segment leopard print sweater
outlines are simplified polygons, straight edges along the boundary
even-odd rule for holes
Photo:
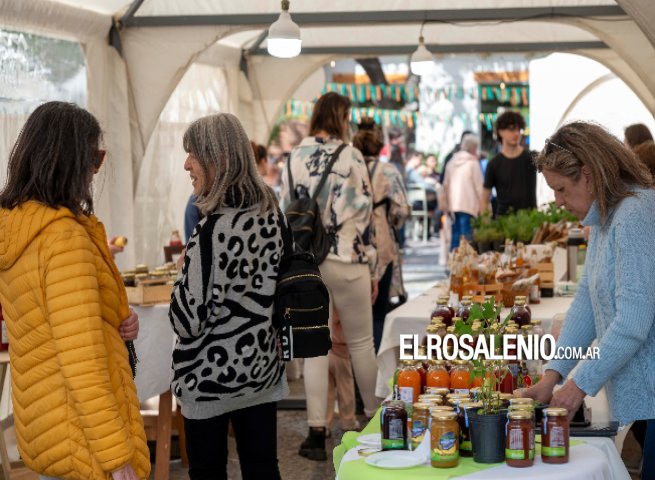
[[[210,215],[199,222],[188,242],[182,271],[173,288],[169,318],[178,337],[173,354],[173,371],[172,389],[181,404],[183,417],[194,419],[210,418],[235,410],[279,400],[288,394],[284,365],[278,354],[277,329],[272,325],[273,303],[279,264],[284,247],[278,224],[278,212],[261,215],[258,208],[246,209],[223,208],[218,212]]]

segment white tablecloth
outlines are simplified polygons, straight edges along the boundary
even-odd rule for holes
[[[168,318],[169,304],[159,304],[154,306],[144,307],[134,306],[132,307],[139,316],[140,327],[138,339],[134,342],[139,361],[137,365],[137,373],[135,381],[139,398],[142,402],[148,399],[159,395],[170,388],[172,356],[175,336]]]
[[[446,293],[445,286],[432,288],[389,313],[386,317],[383,334],[377,358],[378,372],[376,387],[376,395],[381,398],[387,397],[390,392],[388,382],[397,367],[399,355],[400,334],[424,334],[427,326],[430,322],[430,316],[440,293]],[[559,313],[566,313],[573,297],[555,297],[542,299],[540,304],[530,305],[532,312],[532,318],[541,320],[544,330],[548,332],[551,330],[553,318]]]
[[[630,480],[630,476],[625,467],[611,439],[599,437],[576,437],[576,439],[584,440],[585,444],[578,445],[571,447],[569,463],[561,465],[543,464],[538,454],[533,466],[529,468],[514,468],[503,465],[475,473],[453,478],[465,480],[497,480],[514,479],[549,480],[553,479],[562,480]],[[341,463],[362,458],[357,454],[357,449],[353,448],[344,455]],[[407,480],[412,480],[411,470],[400,470],[398,479]],[[337,480],[352,480],[342,478],[337,474]]]

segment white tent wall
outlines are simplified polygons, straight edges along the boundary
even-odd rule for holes
[[[187,71],[168,101],[152,134],[142,162],[134,202],[136,226],[135,238],[136,254],[139,263],[145,263],[152,267],[162,264],[164,260],[162,246],[168,244],[172,230],[179,230],[183,234],[185,208],[192,190],[189,174],[183,168],[186,155],[183,149],[183,134],[190,123],[200,117],[226,111],[225,105],[228,105],[228,92],[225,72],[222,68],[194,63]]]
[[[589,120],[598,122],[619,138],[623,138],[623,129],[633,123],[643,123],[655,132],[655,122],[652,115],[633,90],[603,65],[589,58],[572,54],[556,54],[540,59],[531,61],[529,69],[530,81],[530,107],[532,112],[539,112],[530,118],[532,148],[539,151],[544,144],[545,140],[563,124],[573,120]],[[553,193],[540,174],[538,184],[538,200],[539,204],[554,200]]]
[[[139,172],[146,147],[164,106],[186,71],[202,51],[214,44],[223,36],[234,30],[230,27],[172,27],[168,28],[132,28],[124,30],[121,34],[121,39],[127,71],[131,106],[132,154],[134,172]],[[138,173],[134,178],[135,184],[138,180]]]
[[[103,129],[103,137],[108,156],[104,167],[96,177],[94,185],[95,189],[96,214],[105,225],[108,237],[122,235],[133,240],[135,231],[134,216],[134,200],[132,158],[130,147],[131,134],[129,126],[128,91],[124,63],[114,48],[110,47],[104,38],[87,41],[83,46],[87,60],[88,108],[98,119]],[[126,269],[134,265],[136,260],[134,242],[129,242],[124,252],[115,259],[120,269]]]

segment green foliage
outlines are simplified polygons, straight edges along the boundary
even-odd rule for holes
[[[558,207],[552,202],[545,210],[533,209],[524,209],[493,219],[490,213],[483,214],[473,221],[473,240],[479,243],[502,241],[509,239],[515,242],[530,243],[538,227],[545,222],[555,224],[562,220],[573,222],[576,221],[575,217],[567,211]]]
[[[466,321],[460,319],[455,322],[455,332],[460,335],[466,334],[473,335],[473,323],[477,321],[481,326],[477,335],[484,336],[489,341],[494,334],[494,351],[499,354],[502,350],[502,336],[511,317],[511,313],[503,320],[499,320],[502,309],[502,304],[496,306],[492,297],[481,305],[473,305]],[[509,371],[507,365],[503,361],[480,358],[474,358],[471,362],[473,366],[471,373],[471,379],[478,378],[483,378],[482,386],[480,390],[479,400],[483,405],[482,414],[491,414],[498,413],[501,407],[498,401],[497,393],[504,378]]]

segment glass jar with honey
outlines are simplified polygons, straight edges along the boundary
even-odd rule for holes
[[[416,450],[423,440],[425,435],[429,428],[430,418],[430,411],[431,403],[418,402],[413,405],[411,439],[412,450]]]
[[[459,461],[459,427],[457,421],[457,412],[451,411],[436,410],[432,412],[431,431],[431,463],[434,468],[452,468],[457,466]]]
[[[433,319],[436,317],[441,317],[442,321],[446,327],[452,325],[452,319],[454,315],[454,310],[449,304],[449,296],[440,296],[434,309],[432,312],[431,317]]]

